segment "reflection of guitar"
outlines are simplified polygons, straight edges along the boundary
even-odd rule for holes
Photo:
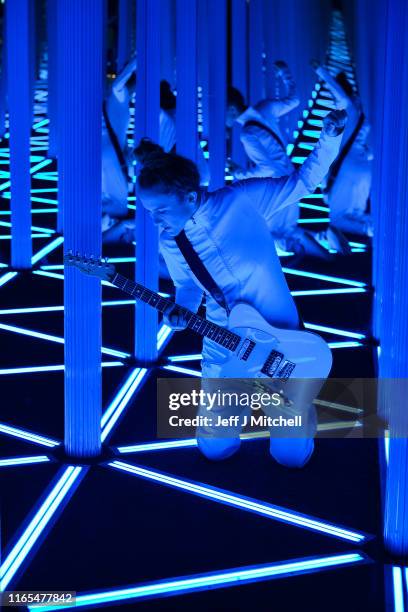
[[[319,336],[311,332],[274,328],[251,305],[240,303],[231,308],[228,329],[212,323],[183,307],[179,307],[187,319],[187,328],[210,339],[231,352],[231,356],[222,367],[222,378],[252,378],[275,379],[279,386],[285,383],[285,395],[295,402],[302,397],[302,404],[308,405],[314,400],[330,371],[332,360],[331,352],[326,342]],[[108,281],[120,289],[153,307],[163,313],[175,306],[174,302],[117,273],[114,266],[101,260],[95,260],[78,255],[67,254],[64,259],[66,265],[75,266],[84,272]],[[293,385],[289,385],[290,393],[287,384],[293,378]]]

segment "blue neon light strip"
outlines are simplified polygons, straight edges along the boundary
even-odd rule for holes
[[[329,342],[328,345],[331,349],[354,348],[359,347],[364,345],[361,343],[356,341],[356,342],[351,341],[349,342]]]
[[[64,344],[64,338],[57,336],[23,328],[6,324],[0,323],[0,329],[7,331],[37,338],[54,342],[61,344]],[[129,354],[113,349],[102,347],[101,352],[105,354],[121,358],[126,358],[130,356]]]
[[[199,371],[191,369],[178,366],[166,365],[168,366],[162,366],[161,370],[162,369],[163,369],[180,373],[186,374],[192,376],[201,377],[202,375],[201,371]]]
[[[101,428],[102,426],[101,439],[104,442],[131,399],[137,389],[148,372],[148,369],[144,368],[136,368],[131,373],[127,380],[104,413],[101,420]]]
[[[282,522],[319,532],[345,540],[357,543],[365,541],[366,535],[353,531],[277,506],[258,501],[252,498],[246,497],[207,485],[174,477],[164,473],[116,460],[107,464],[112,467],[146,479],[154,481],[221,503],[252,512]]]
[[[50,458],[45,455],[40,455],[38,456],[15,457],[11,457],[6,459],[0,459],[0,467],[5,467],[23,465],[34,464],[39,463],[50,462]]]
[[[326,332],[332,334],[344,336],[352,338],[361,339],[366,338],[366,335],[360,333],[337,329],[335,328],[309,323],[304,323],[304,326],[309,329],[319,331]]]
[[[10,436],[20,438],[33,443],[52,448],[60,445],[60,442],[25,430],[8,425],[4,423],[0,423],[0,432]]]
[[[404,601],[403,583],[402,576],[402,568],[394,566],[392,569],[393,582],[394,600],[394,608],[395,612],[405,612]]]
[[[341,294],[356,293],[365,293],[368,291],[363,288],[342,288],[340,289],[329,289],[309,290],[305,290],[291,291],[292,296],[304,296],[325,295]]]
[[[310,272],[299,270],[283,267],[282,269],[284,273],[289,274],[326,281],[341,284],[349,285],[353,287],[366,287],[366,283],[348,279]]]
[[[181,355],[169,356],[168,359],[171,362],[177,362],[192,361],[201,360],[202,358],[202,354],[192,354],[188,355]]]
[[[330,219],[328,218],[323,217],[319,218],[312,218],[298,219],[297,223],[299,224],[316,223],[329,223],[330,221]]]
[[[177,595],[211,589],[231,587],[262,580],[269,580],[285,576],[289,577],[336,567],[365,562],[367,558],[356,552],[333,556],[293,559],[286,561],[260,565],[247,566],[203,574],[166,579],[131,587],[102,591],[81,595],[77,595],[75,607],[95,606],[122,601]],[[44,612],[70,607],[62,605],[41,606]],[[29,610],[38,609],[34,606],[29,606]]]
[[[62,474],[59,479],[35,514],[17,542],[6,558],[0,569],[1,584],[1,589],[5,590],[8,585],[28,554],[58,508],[61,504],[76,481],[84,468],[80,467],[68,466],[62,470]]]
[[[2,286],[4,285],[11,280],[16,277],[18,273],[16,272],[8,272],[0,278],[0,286]]]
[[[0,375],[10,375],[19,374],[36,373],[47,372],[60,371],[64,371],[65,367],[62,363],[57,365],[33,366],[28,367],[14,368],[0,369]],[[101,363],[102,368],[109,367],[123,367],[124,363],[120,361],[110,361],[106,362]]]
[[[324,212],[329,212],[329,208],[325,206],[316,205],[302,202],[300,204],[299,202],[299,207],[307,209],[316,210]],[[306,219],[305,222],[307,221]]]
[[[51,242],[35,254],[33,256],[31,261],[33,265],[39,261],[45,256],[57,248],[62,244],[64,240],[62,236],[60,236],[51,241]]]

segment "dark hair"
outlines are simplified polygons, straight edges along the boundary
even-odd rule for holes
[[[140,187],[144,189],[153,189],[163,193],[172,193],[183,197],[189,193],[198,191],[200,184],[200,176],[196,165],[190,160],[174,153],[165,153],[161,147],[148,139],[142,139],[138,146],[135,150],[135,154],[139,156],[139,160],[142,165],[137,180]]]
[[[232,106],[236,107],[239,111],[243,112],[248,107],[246,107],[244,98],[241,92],[237,89],[229,85],[227,92],[227,106]]]
[[[342,71],[337,74],[335,78],[336,82],[340,85],[346,95],[350,98],[352,98],[355,94],[352,84],[349,81],[345,72]]]
[[[176,97],[171,89],[170,84],[165,80],[160,81],[160,107],[164,110],[174,110],[176,107]]]
[[[143,165],[147,160],[154,156],[160,155],[164,154],[164,149],[159,145],[153,142],[150,138],[145,137],[141,139],[139,144],[133,151],[135,157],[138,162]]]

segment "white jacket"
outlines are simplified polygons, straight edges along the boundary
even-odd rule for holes
[[[302,197],[314,191],[325,175],[338,152],[342,136],[330,137],[323,132],[321,138],[300,169],[291,175],[277,179],[271,178],[245,180],[207,194],[202,193],[201,201],[198,209],[184,226],[187,237],[224,295],[230,308],[239,301],[251,304],[271,323],[285,325],[296,325],[298,318],[295,305],[286,283],[270,231],[276,213],[286,207],[297,203]],[[163,230],[160,235],[160,247],[176,289],[176,302],[194,311],[198,309],[202,299],[204,289],[193,275],[173,238]],[[228,323],[226,313],[211,297],[207,296],[207,319],[221,325]],[[211,340],[204,339],[204,354],[207,359],[216,359],[221,353]]]
[[[238,117],[237,122],[243,126],[240,137],[243,146],[248,157],[255,166],[247,170],[240,170],[235,172],[235,178],[240,179],[255,177],[274,177],[278,178],[290,174],[294,171],[294,167],[286,153],[287,140],[280,128],[279,122],[280,118],[298,106],[299,102],[294,81],[288,69],[285,69],[282,74],[282,81],[286,89],[286,95],[279,99],[264,99],[254,107],[250,107]],[[249,121],[254,121],[268,128],[264,129],[255,125],[246,125]],[[278,139],[274,138],[268,129],[275,133]]]

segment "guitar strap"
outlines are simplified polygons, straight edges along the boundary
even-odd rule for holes
[[[286,153],[286,148],[284,144],[278,135],[268,126],[258,121],[254,120],[250,120],[245,123],[243,127],[256,127],[268,133],[277,143]]]
[[[226,312],[229,316],[230,310],[224,296],[222,291],[218,286],[205,266],[197,253],[188,239],[184,230],[182,230],[175,238],[176,243],[191,270],[197,279],[205,288],[213,298]]]
[[[356,126],[353,131],[348,140],[333,164],[330,169],[325,190],[326,194],[330,192],[341,169],[342,165],[354,142],[362,126],[365,119],[364,113],[360,113],[359,119]]]

